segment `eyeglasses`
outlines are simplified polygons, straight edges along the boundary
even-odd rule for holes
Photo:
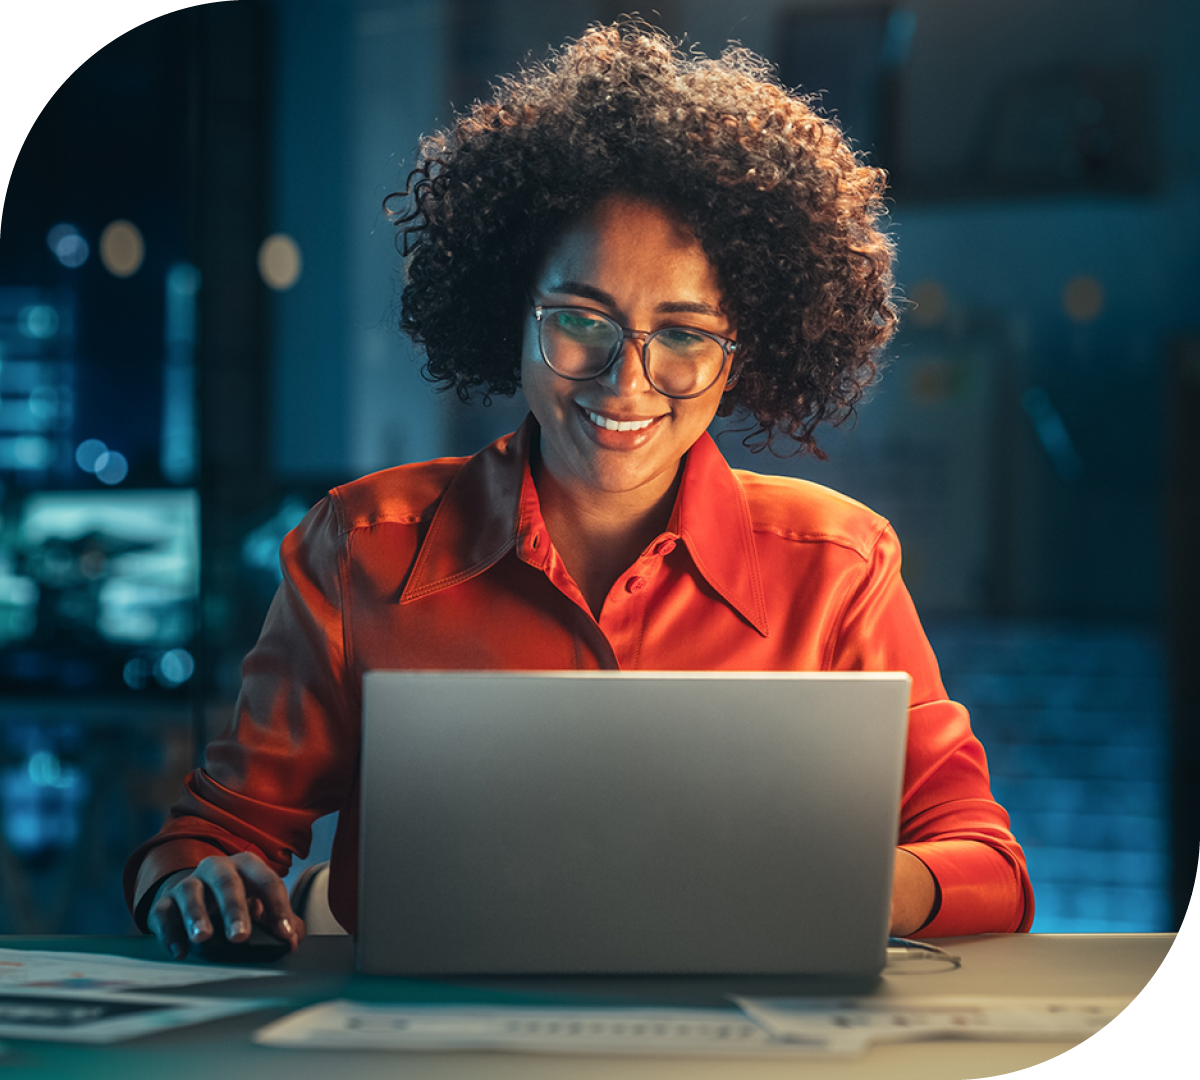
[[[693,398],[705,393],[717,382],[724,370],[728,359],[738,347],[736,342],[712,333],[682,326],[667,326],[652,332],[636,331],[623,327],[608,316],[587,308],[542,306],[530,299],[538,328],[540,353],[547,366],[559,376],[574,381],[584,381],[599,377],[608,371],[616,361],[627,338],[638,342],[644,372],[651,386],[665,396],[677,399]]]

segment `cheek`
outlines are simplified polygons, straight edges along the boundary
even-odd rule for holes
[[[712,422],[716,415],[722,396],[719,392],[711,397],[707,396],[690,403],[694,409],[689,414],[689,427],[695,428],[697,438]]]

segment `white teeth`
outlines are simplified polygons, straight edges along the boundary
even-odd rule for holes
[[[649,419],[632,421],[616,421],[585,409],[586,414],[593,423],[602,428],[615,431],[635,431],[644,429],[653,423],[653,418]]]

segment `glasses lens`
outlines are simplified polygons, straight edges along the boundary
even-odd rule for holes
[[[600,373],[607,365],[614,349],[621,339],[621,332],[615,324],[595,313],[573,309],[547,311],[541,322],[541,345],[546,361],[553,370],[569,378],[586,378]]]
[[[651,336],[647,347],[646,360],[649,379],[656,388],[668,395],[684,397],[702,393],[716,381],[724,367],[725,353],[719,342],[705,335],[682,328],[667,328]]]

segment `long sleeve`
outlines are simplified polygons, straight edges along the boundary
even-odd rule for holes
[[[1010,832],[1008,815],[991,795],[985,751],[972,732],[966,709],[946,697],[935,659],[900,575],[900,547],[890,526],[880,533],[858,588],[849,597],[834,646],[832,669],[903,670],[913,679],[901,814],[900,845],[922,860],[937,880],[941,901],[934,918],[919,932],[925,937],[1028,930],[1033,918],[1033,895],[1022,850]]]
[[[311,823],[318,817],[337,809],[352,787],[359,740],[359,685],[348,675],[343,627],[344,555],[336,501],[327,497],[286,539],[280,552],[284,576],[256,645],[244,661],[242,687],[231,723],[208,747],[205,765],[187,776],[183,797],[175,804],[163,829],[134,852],[126,865],[124,887],[137,925],[143,929],[154,884],[176,870],[196,866],[205,856],[251,851],[282,875],[288,869],[293,854],[306,855],[311,841]]]

